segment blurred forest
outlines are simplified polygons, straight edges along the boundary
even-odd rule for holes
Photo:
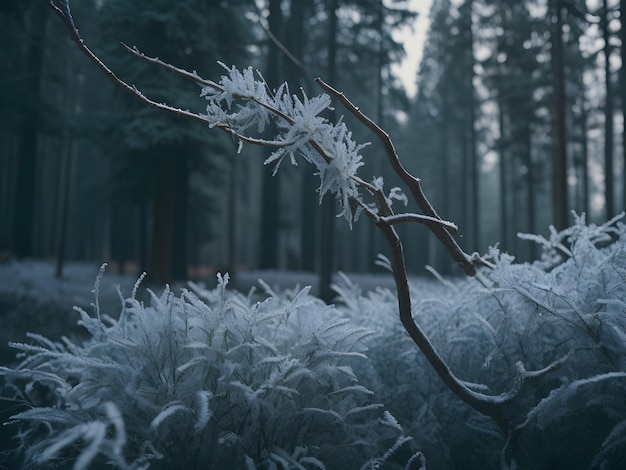
[[[408,2],[397,0],[88,0],[72,3],[72,14],[85,41],[113,70],[152,99],[202,112],[200,88],[131,57],[118,44],[134,45],[147,54],[217,80],[223,71],[217,63],[257,67],[272,88],[286,80],[293,92],[301,88],[309,95],[320,93],[312,80],[319,75],[341,91],[391,134],[404,165],[420,179],[426,193],[441,216],[459,224],[463,249],[482,252],[496,243],[523,261],[534,258],[533,244],[517,239],[517,232],[545,233],[550,223],[561,229],[570,223],[570,211],[587,212],[591,221],[602,221],[626,208],[624,170],[624,117],[626,110],[626,76],[623,72],[626,0],[434,0],[430,15],[430,27],[417,80],[417,95],[409,98],[394,70],[405,54],[394,32],[416,19]],[[286,167],[275,179],[262,164],[268,154],[265,149],[245,147],[239,155],[232,139],[202,126],[149,109],[122,92],[73,45],[66,29],[43,0],[0,2],[0,251],[9,246],[14,257],[56,259],[59,276],[66,260],[107,261],[123,272],[146,270],[155,282],[210,276],[215,270],[281,269],[313,271],[328,269],[357,272],[373,270],[377,252],[386,252],[384,241],[368,220],[359,220],[352,230],[336,219],[332,200],[318,207],[317,180],[310,167]],[[443,273],[454,272],[453,264],[423,227],[400,227],[410,272],[423,274],[426,263]],[[374,143],[364,150],[366,165],[359,174],[366,179],[383,174],[388,188],[395,184],[378,141],[346,115],[357,141]],[[338,119],[344,111],[338,106],[331,118]]]

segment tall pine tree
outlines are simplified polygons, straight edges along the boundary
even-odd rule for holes
[[[206,174],[229,142],[203,128],[168,115],[147,109],[123,96],[111,122],[112,127],[117,129],[115,145],[119,163],[116,184],[126,188],[148,207],[152,222],[151,246],[148,270],[153,280],[162,283],[186,277],[190,192],[190,173],[197,171]],[[214,76],[221,73],[217,61],[242,65],[247,61],[246,47],[250,44],[250,25],[245,12],[252,7],[252,1],[216,2],[208,0],[185,0],[173,3],[165,0],[109,0],[103,4],[101,15],[103,38],[100,43],[111,43],[110,38],[139,47],[143,52],[184,68],[196,70],[203,76]],[[171,74],[147,65],[123,52],[109,49],[104,52],[104,58],[128,81],[135,84],[148,96],[155,100],[171,102],[180,107],[202,111],[202,101],[198,99],[199,90]],[[149,196],[151,202],[141,200],[143,195]]]

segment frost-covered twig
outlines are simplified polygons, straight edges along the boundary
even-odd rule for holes
[[[419,222],[430,226],[434,224],[443,226],[448,230],[452,232],[458,231],[458,226],[452,222],[447,221],[429,216],[411,213],[401,214],[384,217],[379,217],[379,223],[389,225],[394,225],[413,222]]]
[[[156,57],[152,57],[148,56],[142,52],[135,46],[131,47],[122,42],[121,45],[127,52],[144,61],[163,68],[176,74],[184,78],[199,84],[216,88],[222,90],[221,86],[213,81],[202,77],[195,71],[190,72],[163,61]]]

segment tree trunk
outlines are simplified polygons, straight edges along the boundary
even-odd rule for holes
[[[268,166],[263,169],[262,192],[260,256],[260,269],[272,269],[278,267],[279,210],[280,186],[278,181],[272,177],[272,167]],[[270,43],[269,47],[265,77],[270,88],[276,87],[279,79],[280,52],[276,44]],[[281,37],[282,13],[281,0],[269,0],[269,29],[280,41]]]
[[[501,88],[498,92],[498,123],[500,136],[498,142],[499,166],[499,184],[500,232],[501,248],[505,250],[509,249],[509,225],[508,218],[509,190],[508,183],[504,136],[505,131],[504,114],[504,105],[502,97]]]
[[[473,0],[469,0],[467,4],[468,11],[467,16],[468,52],[467,88],[468,98],[468,121],[467,126],[469,151],[470,157],[472,190],[471,195],[471,246],[470,251],[480,250],[480,163],[477,150],[476,115],[476,96],[474,88],[474,71],[475,61],[473,45],[474,39],[472,17],[472,12]]]
[[[622,130],[622,156],[624,168],[626,166],[626,0],[620,0],[620,30],[621,46],[620,50],[621,60],[620,88],[623,123]],[[623,203],[623,208],[626,209],[626,171],[623,171],[622,194]]]
[[[614,122],[613,93],[611,83],[610,60],[611,52],[609,24],[609,10],[607,0],[603,0],[603,13],[601,22],[604,44],[604,52],[605,64],[604,68],[605,76],[605,143],[604,153],[605,173],[605,198],[606,216],[607,220],[615,215],[614,181],[613,162],[613,132]]]
[[[150,203],[149,200],[142,200],[138,209],[137,219],[138,249],[139,272],[149,272],[150,260],[150,250],[149,246],[150,234],[150,212],[149,207]]]
[[[301,206],[300,266],[303,271],[315,271],[317,254],[316,235],[318,228],[318,219],[319,211],[316,191],[319,186],[319,180],[308,168],[302,171]]]
[[[319,214],[316,190],[319,185],[319,179],[306,167],[301,171],[300,210],[300,269],[311,272],[316,270],[317,239]],[[290,19],[288,25],[289,48],[294,57],[301,62],[304,57],[304,45],[307,38],[304,20],[305,16],[305,9],[310,8],[310,2],[303,0],[292,0],[290,7]],[[292,93],[296,92],[296,86],[300,84],[304,87],[304,81],[309,77],[303,77],[303,71],[295,64],[289,62],[287,67],[289,83]]]
[[[60,199],[61,213],[58,232],[57,244],[56,277],[61,279],[63,272],[63,267],[65,263],[69,214],[72,198],[72,184],[74,177],[76,147],[77,143],[68,135],[64,140],[63,146],[62,165],[63,178]]]
[[[61,279],[66,256],[67,238],[70,208],[73,198],[73,185],[75,178],[75,169],[77,150],[79,143],[77,137],[71,133],[71,123],[78,120],[81,106],[84,77],[80,65],[78,70],[71,70],[72,63],[66,62],[65,74],[68,78],[68,82],[65,87],[65,100],[66,116],[63,130],[62,153],[61,157],[62,165],[62,185],[60,193],[60,216],[57,243],[57,250],[56,277]]]
[[[378,67],[376,98],[377,107],[376,118],[377,123],[382,129],[384,126],[384,68],[388,60],[383,42],[384,34],[384,0],[379,0],[377,7],[377,27],[379,35],[378,55],[377,53]],[[374,271],[376,265],[372,262],[382,250],[380,246],[384,247],[384,240],[380,237],[380,233],[377,227],[373,224],[368,224],[367,231],[367,255],[370,266],[370,271]],[[377,154],[372,156],[372,166],[374,175],[383,177],[386,183],[389,181],[384,173],[386,168],[385,162],[381,156]]]
[[[181,145],[175,155],[176,177],[174,195],[174,220],[172,230],[172,276],[174,280],[185,280],[189,277],[187,275],[188,259],[187,253],[188,237],[188,214],[189,192],[189,165],[190,153],[195,151],[195,147]]]
[[[531,128],[532,116],[532,111],[528,108],[525,118],[525,124],[523,128],[523,144],[525,164],[527,168],[526,179],[526,200],[528,219],[528,233],[534,234],[537,232],[536,227],[536,214],[535,195],[536,191],[535,184],[535,170],[532,155],[532,132]],[[532,243],[528,245],[530,252],[530,261],[535,260],[538,252],[536,243]],[[528,104],[532,98],[528,97]]]
[[[588,139],[587,135],[588,130],[587,119],[587,112],[585,108],[585,104],[583,103],[581,120],[582,150],[582,159],[581,163],[582,169],[582,205],[583,211],[588,215],[590,211],[590,201],[589,178],[589,167],[588,160],[589,162]]]
[[[38,137],[42,118],[41,113],[40,85],[44,56],[45,32],[47,20],[47,10],[37,5],[32,9],[32,18],[26,19],[29,42],[27,53],[27,68],[25,78],[29,92],[31,96],[24,100],[26,108],[19,132],[19,151],[15,200],[15,208],[13,212],[12,248],[15,256],[19,258],[33,256],[33,247],[36,175],[36,161]]]
[[[320,252],[320,270],[319,274],[320,294],[321,299],[327,302],[331,302],[333,297],[333,292],[330,285],[335,262],[335,237],[334,230],[335,226],[336,206],[335,200],[333,195],[328,193],[322,206],[321,217]],[[338,24],[337,20],[338,0],[330,0],[328,9],[330,18],[329,25],[328,62],[327,67],[328,83],[336,87],[337,45]],[[330,119],[333,123],[335,119],[334,111],[331,111]]]
[[[228,220],[227,224],[228,238],[227,265],[227,269],[233,281],[236,274],[236,264],[237,232],[237,214],[238,210],[237,197],[237,158],[229,158],[229,165],[228,198]]]
[[[566,107],[562,33],[563,29],[563,9],[562,0],[550,0],[550,13],[552,21],[551,44],[551,53],[553,88],[553,127],[552,134],[554,152],[553,159],[553,212],[554,224],[557,229],[561,230],[567,227],[568,223],[567,178],[566,120],[565,119]]]
[[[442,209],[440,213],[445,220],[453,220],[452,207],[452,200],[451,193],[455,192],[455,198],[458,194],[458,189],[456,192],[452,189],[457,187],[457,181],[452,178],[452,170],[451,153],[449,144],[451,131],[450,130],[451,115],[450,110],[453,109],[451,104],[448,100],[451,84],[448,77],[443,77],[442,92],[443,107],[442,105],[439,133],[441,137],[441,155],[443,184],[441,185]],[[438,244],[433,244],[433,248],[436,252],[435,258],[437,262],[435,265],[436,270],[442,274],[450,274],[452,265],[447,255],[442,256],[442,252]]]
[[[149,276],[150,281],[160,284],[172,283],[173,279],[173,226],[175,222],[175,199],[177,175],[177,165],[169,148],[160,149],[165,154],[160,156],[160,161],[154,163],[158,165],[157,182],[153,201],[152,236]]]

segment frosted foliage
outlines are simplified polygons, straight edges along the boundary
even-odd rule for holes
[[[166,469],[223,468],[374,468],[377,462],[385,461],[399,447],[412,446],[394,417],[373,399],[373,393],[359,382],[353,366],[366,359],[363,341],[370,333],[342,317],[338,310],[309,295],[307,289],[269,297],[261,301],[226,290],[226,276],[222,277],[216,290],[183,290],[179,297],[166,289],[160,296],[150,292],[150,307],[132,297],[125,299],[117,320],[96,308],[100,318],[79,309],[80,321],[93,338],[81,345],[65,339],[60,344],[31,333],[29,344],[12,343],[20,352],[20,363],[14,368],[0,368],[6,380],[2,397],[29,405],[11,418],[27,468],[70,467],[81,469],[106,463],[120,469],[162,468]]]
[[[333,124],[319,114],[330,108],[331,100],[326,93],[309,99],[302,91],[302,98],[290,93],[287,84],[282,84],[274,93],[269,89],[261,76],[250,67],[242,71],[224,66],[227,72],[216,86],[203,88],[201,95],[207,99],[207,117],[211,126],[218,126],[227,129],[241,143],[248,140],[277,148],[264,163],[274,165],[274,173],[278,170],[284,158],[288,158],[296,166],[298,156],[315,166],[321,181],[319,189],[320,200],[328,191],[334,194],[341,208],[341,215],[351,222],[353,217],[349,203],[350,198],[360,201],[356,177],[358,168],[363,165],[360,152],[365,145],[359,145],[352,139],[352,135],[343,122]],[[251,131],[260,134],[269,129],[275,134],[271,137],[263,139],[251,137]]]
[[[599,226],[585,223],[584,216],[577,216],[575,225],[561,232],[553,230],[549,240],[538,236],[524,237],[541,243],[544,252],[540,262],[519,264],[510,256],[493,247],[486,256],[496,267],[481,271],[484,282],[473,279],[458,280],[451,284],[412,283],[413,315],[452,369],[472,389],[493,395],[507,391],[515,382],[521,362],[527,370],[539,370],[557,359],[568,357],[560,367],[544,379],[525,385],[518,403],[506,413],[520,425],[518,438],[525,449],[514,454],[519,468],[546,468],[550,462],[559,462],[559,468],[623,468],[625,451],[626,381],[626,226],[617,220]],[[346,281],[338,287],[342,308],[347,316],[361,319],[375,334],[368,338],[370,361],[359,366],[367,368],[361,374],[372,374],[371,387],[423,449],[430,468],[497,468],[506,443],[492,421],[468,408],[446,388],[398,324],[396,295],[384,288],[363,294],[356,285]],[[573,452],[571,446],[573,441],[580,443]]]

